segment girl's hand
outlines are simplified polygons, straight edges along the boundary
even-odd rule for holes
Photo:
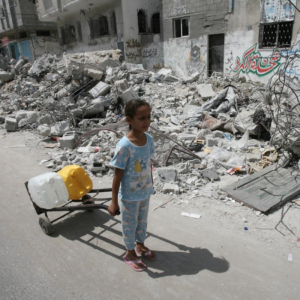
[[[119,203],[113,203],[113,201],[109,206],[108,208],[108,212],[113,216],[115,216],[117,211],[121,210],[120,209],[119,205],[117,204]]]

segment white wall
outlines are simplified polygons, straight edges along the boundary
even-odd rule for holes
[[[147,24],[149,29],[149,33],[151,36],[151,17],[153,13],[159,12],[161,8],[161,4],[159,0],[134,0],[136,1],[128,0],[123,0],[122,5],[124,20],[124,44],[126,61],[132,63],[143,63],[141,36],[139,33],[138,22],[138,10],[143,8],[146,12],[147,16]]]
[[[71,15],[66,17],[61,16],[57,22],[57,26],[60,37],[60,26],[73,25],[76,29],[76,36],[77,32],[76,22],[80,20],[81,26],[82,38],[82,42],[76,42],[66,45],[64,45],[63,50],[72,53],[81,52],[102,51],[100,50],[118,49],[118,42],[121,42],[123,39],[123,18],[122,11],[121,0],[116,0],[104,5],[91,10],[90,11],[86,10],[84,12],[79,10]],[[90,28],[88,22],[88,18],[96,18],[100,15],[104,15],[108,18],[109,31],[109,35],[97,38],[91,39],[90,36]],[[117,30],[117,34],[111,34],[110,11],[115,11],[116,16]]]

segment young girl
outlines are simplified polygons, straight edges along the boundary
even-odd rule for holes
[[[152,176],[151,157],[155,151],[153,139],[147,132],[151,122],[151,107],[146,101],[138,99],[129,101],[126,105],[125,110],[126,121],[129,125],[130,132],[120,140],[116,147],[115,154],[110,163],[111,166],[115,167],[115,174],[112,186],[112,201],[108,210],[110,214],[114,216],[117,210],[119,210],[118,197],[120,198],[121,202],[122,230],[124,242],[127,249],[126,254],[123,261],[136,271],[143,271],[147,266],[139,259],[138,254],[152,261],[156,258],[155,253],[147,248],[144,244],[146,234],[150,195],[153,194],[153,183]]]

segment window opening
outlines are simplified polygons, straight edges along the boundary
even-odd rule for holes
[[[156,13],[152,15],[152,33],[155,34],[159,34],[160,32],[160,13]]]
[[[51,36],[50,31],[42,30],[37,30],[36,32],[36,36]]]
[[[19,35],[19,37],[20,39],[27,38],[27,33],[25,30],[24,32],[20,32]]]
[[[95,20],[90,20],[91,38],[102,37],[100,36],[108,35],[108,24],[107,17],[105,16],[101,16],[99,19]]]
[[[142,9],[138,11],[138,22],[139,34],[146,34],[147,32],[147,25],[146,14],[145,10],[142,10]]]
[[[274,47],[281,48],[290,47],[291,45],[292,37],[293,21],[291,22],[283,22],[267,24],[260,24],[260,40],[259,47],[262,48],[269,48]]]
[[[189,18],[182,18],[178,19],[175,19],[174,22],[174,37],[177,38],[185,36],[189,36]]]

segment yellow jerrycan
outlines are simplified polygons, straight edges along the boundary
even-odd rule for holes
[[[93,187],[93,183],[89,176],[83,168],[77,165],[70,165],[65,167],[56,173],[62,177],[68,191],[70,200],[78,200],[80,199],[90,191]]]

